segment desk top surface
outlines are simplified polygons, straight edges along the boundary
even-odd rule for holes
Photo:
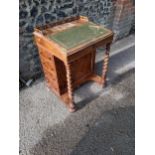
[[[67,25],[67,28],[60,30],[62,31],[57,31],[53,33],[49,33],[47,36],[48,38],[56,43],[68,51],[69,50],[77,47],[88,43],[92,41],[94,41],[100,38],[103,38],[111,34],[111,31],[107,29],[102,26],[100,26],[88,21],[81,24],[77,24]],[[60,26],[63,27],[63,26],[64,25]],[[52,29],[51,30],[52,32]]]

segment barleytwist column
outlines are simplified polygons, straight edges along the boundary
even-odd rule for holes
[[[102,75],[102,82],[103,88],[106,84],[106,78],[108,69],[109,59],[110,48],[110,44],[109,42],[106,46],[106,50],[104,58],[103,66]]]
[[[66,70],[67,84],[68,95],[69,101],[69,110],[70,112],[74,112],[76,109],[75,110],[75,105],[73,99],[73,93],[72,84],[71,71],[70,64],[68,63],[64,66],[66,66]]]

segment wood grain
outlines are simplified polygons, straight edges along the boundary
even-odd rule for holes
[[[110,45],[112,41],[113,37],[113,32],[105,28],[108,33],[101,36],[85,43],[80,44],[73,48],[67,49],[63,47],[59,44],[54,41],[50,40],[47,36],[49,34],[67,30],[68,28],[81,25],[89,22],[88,17],[79,16],[77,17],[68,18],[61,21],[45,25],[41,27],[36,27],[34,33],[34,39],[39,51],[39,54],[45,77],[48,86],[66,105],[70,112],[74,112],[76,109],[73,96],[74,96],[73,91],[77,88],[82,84],[88,81],[92,81],[96,82],[101,85],[105,86],[109,60]],[[106,51],[104,57],[102,76],[96,75],[95,72],[95,62],[96,48],[102,46],[106,46]],[[76,33],[73,35],[82,35],[80,34]]]

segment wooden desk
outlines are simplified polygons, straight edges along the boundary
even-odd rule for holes
[[[67,18],[62,21],[57,22],[43,26],[35,28],[34,35],[35,41],[38,47],[40,57],[45,77],[48,87],[58,95],[64,102],[67,106],[70,112],[74,112],[76,109],[73,99],[73,90],[81,85],[81,84],[91,80],[96,82],[104,86],[106,81],[106,75],[108,67],[110,47],[113,37],[113,32],[103,26],[97,25],[89,21],[87,17],[79,16],[77,17]],[[95,60],[96,48],[100,46],[106,46],[106,51],[104,57],[103,69],[102,76],[96,75],[94,71]]]

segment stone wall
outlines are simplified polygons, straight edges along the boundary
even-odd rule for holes
[[[40,63],[36,46],[34,45],[32,33],[35,26],[38,25],[42,25],[46,23],[63,19],[64,17],[80,15],[88,16],[90,20],[100,24],[103,24],[112,29],[113,29],[113,24],[115,28],[119,29],[117,25],[116,24],[115,26],[113,22],[115,18],[115,9],[117,9],[116,4],[116,0],[20,0],[19,3],[19,38],[20,36],[19,45],[19,61],[20,65],[19,68],[20,72],[20,76],[27,81],[28,79],[33,78],[37,78],[41,76],[42,75],[42,71]],[[119,33],[116,34],[119,35]]]

